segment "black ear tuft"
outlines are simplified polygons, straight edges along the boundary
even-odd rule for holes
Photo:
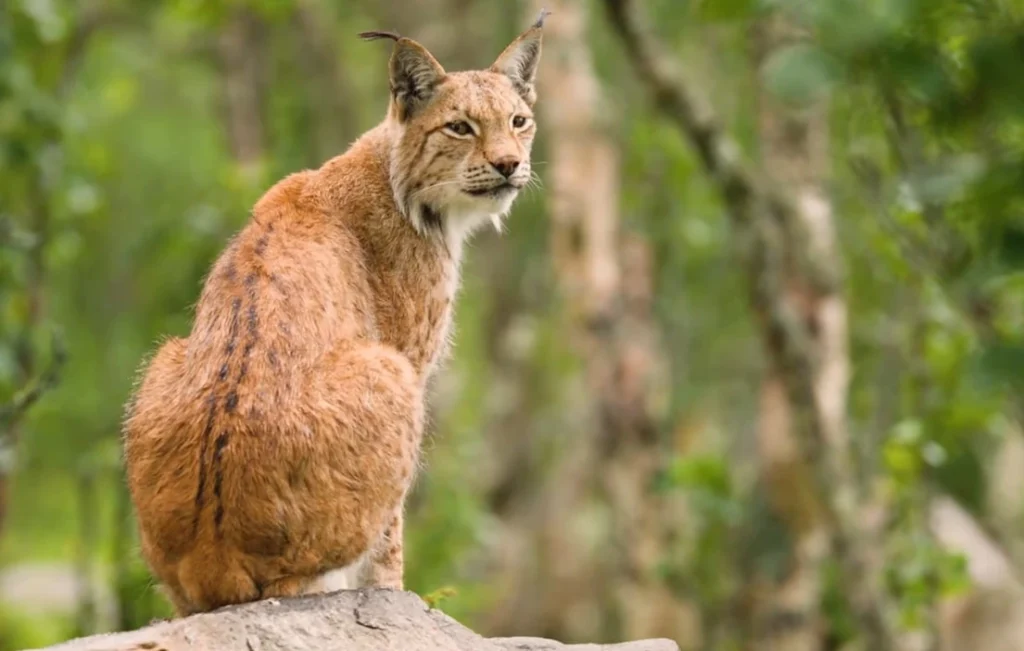
[[[499,56],[490,69],[503,74],[509,78],[516,90],[528,105],[533,105],[536,100],[535,82],[541,51],[543,22],[550,12],[542,10],[536,22],[528,29],[513,41]]]
[[[389,65],[391,90],[396,117],[401,121],[407,120],[430,101],[436,88],[446,76],[445,71],[431,54],[421,45],[415,41],[390,31],[368,31],[359,33],[360,37],[366,40],[388,39],[395,42]]]
[[[390,39],[397,42],[402,38],[400,35],[395,32],[383,31],[366,31],[358,34],[358,36],[365,40],[369,40]]]

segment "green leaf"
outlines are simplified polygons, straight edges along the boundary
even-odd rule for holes
[[[762,74],[766,85],[770,92],[786,103],[797,105],[807,105],[828,94],[840,76],[840,66],[830,55],[814,45],[806,44],[798,44],[780,49],[773,53],[764,64]]]
[[[921,466],[921,459],[919,454],[913,449],[906,446],[893,443],[889,443],[884,446],[883,453],[883,457],[886,465],[890,472],[898,478],[909,479],[916,477],[920,470]]]
[[[923,427],[921,422],[917,420],[904,420],[893,426],[891,433],[891,439],[896,443],[906,446],[913,446],[918,444],[923,438]]]
[[[421,596],[425,603],[432,609],[438,609],[447,600],[457,595],[459,591],[455,586],[447,585]]]
[[[53,0],[22,0],[23,11],[33,19],[40,39],[45,42],[52,43],[60,40],[64,35],[67,29],[67,24]]]
[[[702,0],[698,6],[698,14],[701,19],[707,22],[722,22],[739,20],[750,16],[755,8],[756,0]]]
[[[725,496],[731,494],[731,481],[728,467],[723,459],[709,456],[695,456],[675,460],[668,470],[669,480],[673,485],[693,489],[697,488],[719,496]]]

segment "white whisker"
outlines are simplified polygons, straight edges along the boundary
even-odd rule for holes
[[[457,185],[462,183],[458,179],[453,181],[444,181],[433,184],[415,191],[410,196],[411,199],[414,199],[423,193],[440,187],[451,185]]]

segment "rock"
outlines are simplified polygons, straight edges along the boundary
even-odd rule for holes
[[[483,638],[440,611],[429,608],[416,594],[389,590],[359,590],[278,600],[266,600],[156,624],[136,631],[87,637],[48,647],[47,651],[321,651],[677,651],[679,646],[669,640],[650,640],[608,645],[566,645],[550,640],[535,638]]]

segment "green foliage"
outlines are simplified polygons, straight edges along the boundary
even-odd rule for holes
[[[39,648],[59,643],[73,636],[74,625],[69,618],[46,615],[31,615],[11,610],[0,609],[0,648],[4,651],[15,651]]]
[[[966,560],[962,554],[950,552],[938,546],[930,536],[919,534],[900,539],[890,550],[890,561],[887,566],[886,579],[890,590],[899,596],[899,617],[901,625],[909,629],[919,629],[928,623],[936,599],[960,594],[969,589],[971,585],[966,566]]]
[[[139,556],[133,554],[128,560],[126,571],[120,579],[112,581],[116,599],[121,608],[117,628],[124,630],[133,630],[150,625],[154,619],[168,619],[174,616],[173,608],[168,600],[154,589],[152,574]],[[117,562],[118,558],[111,561]]]
[[[747,18],[757,5],[757,0],[699,0],[695,3],[697,16],[702,20],[712,23],[720,21],[733,21]]]
[[[678,593],[694,599],[705,607],[707,622],[720,627],[732,605],[740,580],[736,572],[737,549],[740,545],[739,536],[748,505],[734,486],[728,459],[720,455],[706,454],[673,459],[657,482],[662,491],[677,492],[685,497],[690,509],[687,520],[687,531],[674,541],[671,553],[662,564],[661,571],[666,583]]]
[[[439,609],[444,602],[458,594],[458,589],[451,586],[445,586],[422,596],[423,600],[430,608]]]
[[[846,593],[847,591],[836,563],[832,561],[825,563],[823,582],[822,611],[829,624],[829,639],[833,644],[835,648],[842,648],[858,638],[857,622],[850,609]]]
[[[828,53],[815,45],[807,44],[797,44],[773,52],[765,63],[763,72],[768,89],[790,105],[809,105],[822,99],[838,81],[839,67]]]
[[[680,489],[687,495],[696,511],[703,517],[720,524],[736,524],[742,514],[733,485],[727,459],[717,456],[693,456],[675,459],[663,475],[659,483],[665,488]]]
[[[928,625],[932,604],[964,583],[963,559],[938,547],[928,533],[927,503],[937,489],[949,493],[976,512],[984,513],[989,491],[988,454],[998,445],[1001,416],[1011,404],[1016,373],[1002,371],[1016,336],[997,324],[1004,313],[1014,322],[1014,251],[999,244],[1014,241],[1020,210],[1020,186],[1010,189],[1024,159],[1015,136],[1021,126],[1016,89],[1004,82],[1024,70],[1011,48],[1024,28],[1011,3],[902,1],[857,4],[838,1],[817,3],[804,14],[817,32],[816,42],[838,63],[847,82],[834,88],[839,138],[832,143],[841,158],[849,145],[857,148],[855,163],[837,158],[837,172],[851,184],[846,233],[849,238],[869,237],[866,247],[851,258],[854,303],[862,313],[874,309],[891,311],[876,329],[862,329],[863,349],[854,354],[864,369],[890,353],[900,360],[898,375],[875,389],[876,376],[863,369],[853,396],[889,405],[886,431],[877,441],[894,515],[887,534],[888,586],[899,602],[901,623],[912,628]],[[863,126],[873,111],[882,137],[868,140]],[[899,399],[868,395],[888,390]]]

